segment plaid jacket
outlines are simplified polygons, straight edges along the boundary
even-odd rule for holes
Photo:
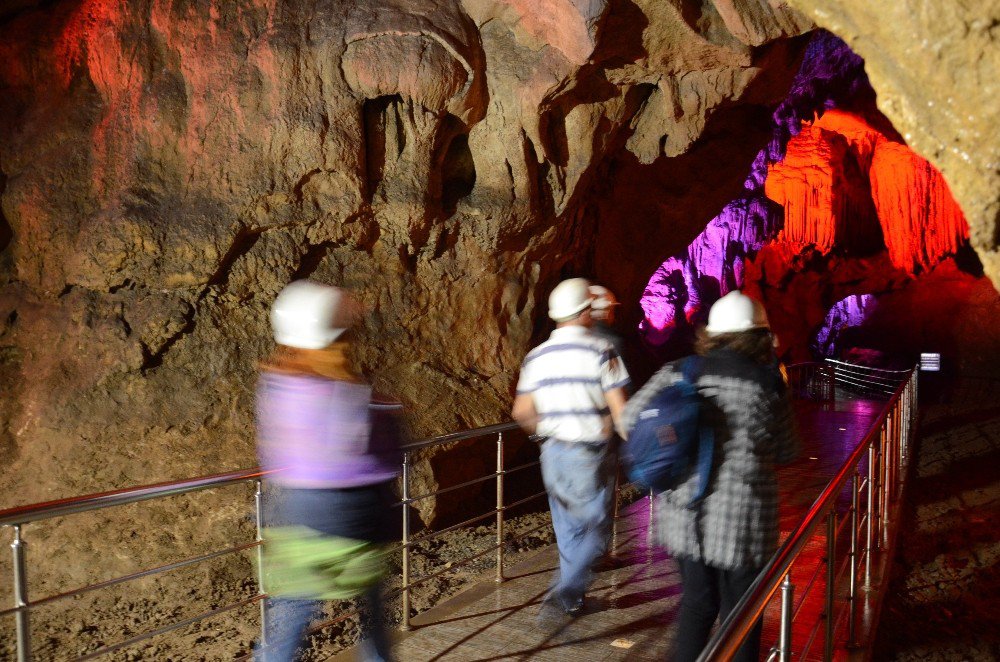
[[[775,465],[792,461],[798,454],[798,437],[790,403],[778,370],[758,365],[731,350],[719,350],[705,356],[698,385],[706,403],[705,417],[716,431],[716,459],[707,496],[698,507],[687,508],[697,479],[694,474],[675,489],[658,495],[656,503],[656,534],[659,542],[674,555],[690,558],[721,569],[762,567],[778,547],[778,498]],[[637,415],[656,392],[682,379],[677,362],[662,367],[626,405],[621,426],[626,433],[631,431]]]

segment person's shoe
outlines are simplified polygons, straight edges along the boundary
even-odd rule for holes
[[[584,601],[582,596],[575,600],[568,599],[558,591],[552,591],[543,599],[543,609],[547,607],[565,614],[574,617],[582,613],[584,605]]]
[[[584,601],[583,597],[582,597],[571,603],[564,603],[563,608],[566,614],[573,617],[580,615],[584,609]]]

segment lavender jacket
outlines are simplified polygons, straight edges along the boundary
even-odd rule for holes
[[[265,371],[260,376],[257,393],[258,450],[262,469],[279,471],[271,480],[287,487],[300,488],[348,488],[376,484],[395,478],[400,470],[398,427],[395,418],[402,406],[372,403],[369,385],[311,376]]]

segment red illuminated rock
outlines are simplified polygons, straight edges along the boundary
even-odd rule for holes
[[[825,254],[835,247],[855,252],[870,250],[879,244],[878,228],[866,174],[861,169],[848,140],[840,134],[814,125],[807,125],[788,145],[785,158],[781,162],[770,167],[765,185],[765,194],[784,208],[784,227],[777,240],[800,246],[813,245]]]
[[[1000,132],[1000,107],[997,84],[1000,79],[1000,59],[997,55],[997,26],[1000,22],[1000,2],[969,2],[910,0],[875,2],[868,0],[785,0],[787,5],[843,38],[865,61],[865,69],[878,95],[878,106],[906,142],[918,154],[927,159],[945,177],[970,224],[970,241],[993,284],[1000,287]]]
[[[956,253],[968,238],[968,227],[943,178],[927,161],[872,127],[859,116],[833,109],[825,113],[789,142],[785,160],[770,167],[765,186],[766,194],[785,208],[785,226],[778,239],[798,246],[813,245],[825,254],[835,247],[851,253],[869,253],[884,244],[894,265],[912,274],[930,268],[946,256]]]
[[[883,140],[875,149],[871,171],[872,193],[883,231],[886,246],[893,264],[911,273],[929,270],[944,258],[955,253],[969,238],[968,226],[945,181],[933,166],[904,145]]]

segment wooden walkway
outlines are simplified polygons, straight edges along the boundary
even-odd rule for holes
[[[666,553],[650,544],[649,499],[642,499],[621,513],[615,547],[616,566],[597,572],[595,583],[588,594],[585,612],[574,620],[540,605],[559,560],[554,544],[507,571],[507,580],[498,585],[489,578],[412,619],[412,631],[399,634],[394,650],[398,660],[408,662],[428,660],[482,661],[505,660],[568,660],[575,662],[615,660],[669,660],[676,628],[675,619],[681,592],[677,565]],[[794,463],[779,470],[782,537],[787,536],[877,417],[884,403],[860,400],[847,400],[825,406],[803,401],[797,403],[797,416],[803,440],[802,456]],[[822,609],[824,539],[820,533],[793,570],[793,580],[801,588],[815,575],[813,594],[802,603],[802,612],[816,614]],[[812,636],[810,628],[797,626],[793,638],[798,659],[816,659],[822,652],[822,633],[817,634],[805,656],[800,655]],[[766,613],[763,649],[767,649],[777,638],[777,604]],[[355,660],[353,650],[332,659]]]

